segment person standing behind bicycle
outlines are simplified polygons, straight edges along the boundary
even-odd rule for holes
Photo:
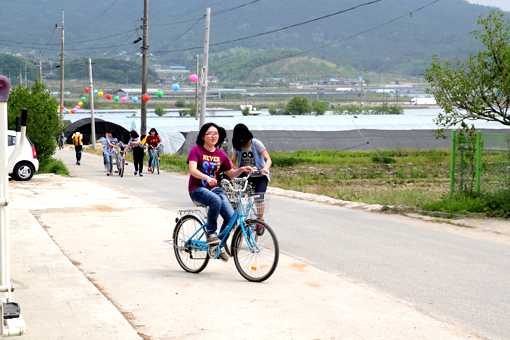
[[[191,199],[195,202],[208,207],[206,235],[207,245],[218,245],[221,241],[216,235],[218,215],[222,215],[223,223],[221,227],[220,232],[224,230],[234,213],[233,209],[222,189],[218,187],[218,178],[220,173],[224,173],[231,178],[239,176],[243,172],[247,172],[251,173],[254,170],[249,166],[242,167],[233,171],[229,158],[225,153],[217,147],[224,141],[220,139],[219,131],[222,129],[213,123],[208,123],[203,125],[197,137],[196,144],[190,151],[187,161],[190,174],[188,188]],[[219,258],[224,261],[228,261],[228,257],[222,248]]]
[[[152,160],[154,156],[154,150],[153,149],[158,147],[161,143],[161,140],[155,128],[151,128],[149,132],[149,134],[146,138],[146,144],[149,148],[148,149],[149,156],[148,169],[149,173],[151,170]]]
[[[130,133],[130,139],[127,148],[132,147],[133,151],[133,156],[135,172],[134,173],[135,177],[138,173],[140,177],[143,176],[143,167],[144,151],[144,146],[141,142],[141,140],[138,134],[134,129]]]
[[[257,194],[261,195],[262,200],[263,198],[263,194],[267,191],[268,182],[270,179],[269,175],[272,162],[270,157],[264,145],[260,140],[253,138],[253,135],[246,125],[242,124],[238,124],[234,127],[232,140],[233,148],[232,163],[239,168],[243,166],[251,166],[254,170],[255,173],[251,175],[248,180]],[[263,212],[258,214],[258,218],[262,221],[264,221],[264,216]]]
[[[115,145],[113,142],[112,136],[111,132],[105,132],[105,137],[102,142],[103,147],[103,151],[104,163],[106,168],[107,176],[113,176],[113,158]]]

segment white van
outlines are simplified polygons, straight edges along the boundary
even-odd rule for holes
[[[15,164],[14,162],[13,168],[9,169],[9,174],[13,179],[21,181],[27,181],[31,179],[36,171],[38,171],[39,167],[39,163],[34,145],[27,136],[25,141],[24,146],[17,158]],[[9,130],[7,136],[8,134],[8,156],[9,158],[15,148],[16,142],[16,132]]]

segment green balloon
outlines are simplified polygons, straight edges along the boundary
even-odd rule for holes
[[[81,97],[81,101],[83,102],[86,101],[86,97]]]
[[[157,91],[156,94],[158,98],[161,98],[163,95],[164,94],[163,91]]]
[[[115,96],[114,99],[114,101],[118,102],[120,99],[120,97],[119,96]]]

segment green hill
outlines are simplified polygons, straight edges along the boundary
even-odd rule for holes
[[[477,28],[476,19],[482,13],[489,13],[489,7],[470,4],[463,0],[440,1],[420,10],[416,10],[433,1],[415,0],[384,0],[304,25],[257,37],[219,45],[223,42],[270,31],[279,28],[310,20],[368,2],[363,0],[286,0],[274,1],[262,0],[249,4],[249,0],[232,0],[206,4],[196,1],[162,1],[149,3],[149,51],[158,58],[150,58],[150,63],[163,66],[183,65],[194,70],[193,56],[202,52],[204,20],[199,21],[205,12],[204,6],[210,5],[212,10],[210,43],[210,53],[220,59],[235,56],[255,56],[293,49],[302,51],[315,50],[304,54],[340,65],[344,64],[379,72],[397,71],[415,75],[420,74],[429,63],[431,54],[438,54],[443,58],[462,57],[477,51],[479,46],[467,32]],[[133,44],[134,39],[142,35],[140,28],[143,6],[143,1],[125,0],[116,2],[92,0],[86,2],[58,0],[25,0],[3,3],[0,17],[4,29],[0,31],[0,51],[31,53],[35,60],[41,52],[43,59],[58,60],[60,51],[60,29],[54,29],[56,24],[61,25],[62,8],[65,8],[66,55],[68,59],[81,57],[112,58],[124,51],[138,62],[141,43]],[[251,70],[264,64],[248,62],[246,68]],[[249,52],[235,54],[236,49]],[[387,24],[400,16],[404,17]],[[249,5],[233,9],[244,4]]]

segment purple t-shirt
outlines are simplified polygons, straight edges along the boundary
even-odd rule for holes
[[[216,148],[214,152],[209,152],[202,146],[195,146],[190,151],[187,162],[193,161],[197,162],[197,169],[201,172],[211,177],[218,179],[218,173],[232,169],[231,163],[227,155],[223,151],[218,148]],[[196,188],[200,187],[213,188],[208,186],[206,181],[194,177],[190,174],[188,189],[190,194]],[[218,188],[218,185],[214,186]]]

